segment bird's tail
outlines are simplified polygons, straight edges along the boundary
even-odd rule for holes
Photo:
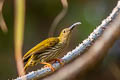
[[[24,71],[28,70],[27,69],[35,64],[31,58],[27,61],[27,62],[25,66],[24,67]]]
[[[28,71],[27,70],[29,66],[27,63],[24,67],[24,71]]]

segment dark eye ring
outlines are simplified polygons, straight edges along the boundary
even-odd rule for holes
[[[65,30],[62,32],[65,33]]]

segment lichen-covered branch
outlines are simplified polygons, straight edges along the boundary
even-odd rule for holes
[[[113,9],[112,13],[104,20],[102,21],[101,25],[98,26],[90,35],[87,39],[86,39],[73,50],[67,53],[67,55],[66,55],[62,58],[64,61],[64,63],[68,63],[69,62],[73,59],[79,56],[82,52],[86,51],[87,48],[91,46],[92,48],[92,45],[96,39],[98,39],[103,33],[103,32],[107,30],[106,28],[113,27],[111,26],[117,27],[115,26],[116,24],[118,28],[118,24],[120,27],[120,19],[116,18],[119,17],[120,17],[120,2],[119,0],[117,6]],[[53,72],[51,70],[50,68],[42,68],[42,69],[35,71],[33,71],[23,76],[17,78],[16,80],[21,80],[26,77],[27,80],[29,80],[37,78],[41,78]],[[59,68],[60,68],[60,64],[58,63],[54,63],[53,66],[56,70]],[[83,54],[82,56],[86,57],[87,60],[91,59],[91,57],[87,59],[87,57],[85,55],[87,54]],[[85,63],[82,59],[83,63],[82,61],[81,66],[85,64]],[[114,32],[116,30],[115,28]],[[72,71],[70,70],[69,70],[70,72]],[[97,48],[96,50],[98,50]],[[90,65],[89,67],[91,67]]]
[[[104,32],[99,39],[98,38],[92,46],[91,46],[89,50],[78,58],[74,60],[74,61],[62,68],[52,75],[47,77],[41,80],[80,80],[84,77],[86,77],[85,74],[86,74],[90,71],[89,70],[95,69],[93,68],[99,63],[100,65],[100,63],[103,59],[107,53],[107,52],[112,46],[119,37],[120,35],[120,13],[115,16],[117,17],[113,17],[115,18],[110,22],[112,24],[109,24],[106,26],[107,28]],[[117,78],[120,78],[120,77],[116,76]],[[120,74],[116,73],[119,75],[120,75]],[[120,80],[120,79],[117,79],[119,80]]]

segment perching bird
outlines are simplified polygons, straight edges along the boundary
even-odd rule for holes
[[[39,63],[41,64],[45,64],[46,66],[51,68],[52,71],[54,71],[54,69],[50,63],[49,62],[53,60],[56,60],[61,63],[61,60],[57,58],[59,57],[59,56],[65,48],[68,43],[69,43],[69,39],[72,31],[75,26],[80,24],[82,23],[79,22],[75,23],[71,26],[62,30],[62,31],[58,37],[52,37],[45,40],[41,42],[27,52],[23,57],[23,61],[27,63],[26,64],[24,68],[25,72],[27,68],[31,66],[33,66]]]

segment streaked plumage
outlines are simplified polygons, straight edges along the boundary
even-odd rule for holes
[[[44,63],[47,64],[45,63],[49,64],[48,62],[54,59],[57,59],[62,51],[64,50],[67,45],[69,41],[69,39],[71,32],[74,27],[75,26],[81,23],[75,23],[77,24],[73,24],[71,27],[67,28],[66,28],[63,30],[62,31],[59,36],[60,37],[55,37],[49,38],[41,42],[37,45],[28,51],[23,57],[24,62],[27,62],[24,68],[25,71],[28,67],[36,65],[38,63],[42,63],[40,64]]]

